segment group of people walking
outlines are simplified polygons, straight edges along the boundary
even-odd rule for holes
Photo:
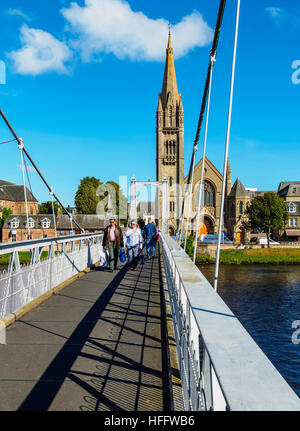
[[[117,267],[120,249],[127,249],[127,254],[129,270],[135,271],[144,245],[146,249],[146,258],[150,259],[155,256],[156,250],[156,245],[159,238],[159,233],[155,223],[149,220],[147,224],[141,229],[136,221],[132,220],[129,224],[124,233],[123,233],[121,228],[117,225],[115,218],[110,218],[110,225],[105,228],[103,239],[103,247],[109,252],[109,267],[111,272],[117,269]]]

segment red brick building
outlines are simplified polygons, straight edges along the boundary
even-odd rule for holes
[[[18,185],[14,183],[2,180],[0,180],[0,217],[2,216],[2,212],[3,208],[7,207],[12,209],[13,214],[26,214],[25,198],[24,189],[23,185]],[[38,203],[37,199],[33,196],[28,188],[26,188],[26,194],[28,213],[33,215],[38,213]]]

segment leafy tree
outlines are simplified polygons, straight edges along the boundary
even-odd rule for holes
[[[96,212],[96,208],[99,201],[99,197],[96,194],[96,189],[90,184],[84,184],[80,186],[79,186],[78,190],[76,194],[75,199],[76,210],[78,214],[95,214]]]
[[[190,259],[193,255],[194,251],[194,239],[192,235],[188,235],[187,237],[186,246],[186,253],[189,255]],[[181,244],[181,247],[184,248],[184,240]]]
[[[267,236],[268,248],[270,247],[270,237],[271,231],[278,230],[282,229],[285,225],[288,219],[288,213],[286,209],[286,206],[282,198],[275,193],[268,192],[261,196],[256,196],[252,201],[249,207],[246,212],[249,218],[251,228],[256,229],[261,229],[265,232]]]
[[[76,210],[78,214],[96,214],[96,208],[98,203],[100,199],[96,192],[99,185],[102,184],[100,180],[94,177],[88,177],[88,176],[81,179],[75,197],[75,202]]]
[[[0,219],[0,228],[2,228],[5,221],[13,212],[11,208],[7,207],[4,207],[2,211],[2,217]]]
[[[46,201],[48,202],[44,202],[39,205],[39,214],[52,214],[52,202],[50,201]],[[54,211],[56,215],[58,215],[57,214],[61,208],[57,201],[54,201]]]

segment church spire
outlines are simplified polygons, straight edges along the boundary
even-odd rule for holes
[[[175,67],[174,63],[172,43],[171,38],[171,33],[169,29],[168,43],[166,51],[166,61],[165,66],[163,83],[161,97],[162,95],[162,100],[163,106],[165,109],[168,99],[169,95],[173,96],[174,100],[177,100],[178,96],[177,82],[176,80]]]

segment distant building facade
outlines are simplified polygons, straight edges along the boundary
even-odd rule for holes
[[[281,233],[281,239],[289,242],[300,241],[300,182],[280,182],[277,193],[281,197],[284,199],[289,217],[287,224],[285,228]]]
[[[24,187],[25,186],[3,180],[0,180],[0,217],[2,216],[2,212],[4,207],[10,208],[14,214],[26,214],[26,209]],[[26,187],[26,193],[27,205],[28,213],[33,215],[38,213],[38,202],[36,198],[32,195],[30,191]]]

